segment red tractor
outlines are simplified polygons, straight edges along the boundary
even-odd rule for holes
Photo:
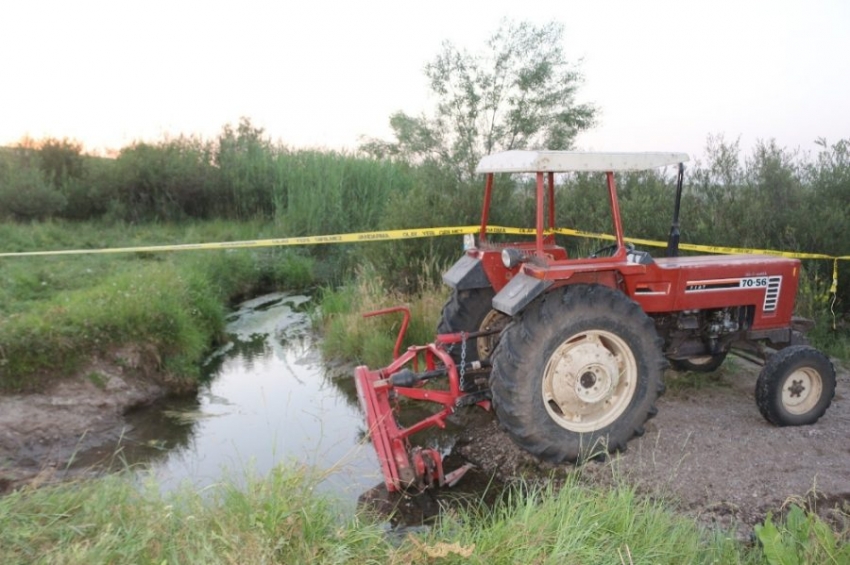
[[[776,426],[813,424],[825,413],[835,393],[835,369],[827,356],[804,343],[805,321],[792,317],[801,264],[798,260],[763,255],[679,256],[678,221],[685,153],[590,153],[551,151],[510,151],[485,157],[476,169],[487,176],[479,238],[442,278],[454,290],[443,311],[435,344],[411,348],[383,370],[358,367],[355,379],[389,490],[454,482],[464,469],[445,477],[437,450],[410,447],[409,436],[431,425],[445,426],[445,418],[461,406],[475,404],[494,409],[499,422],[517,444],[542,459],[554,463],[574,461],[606,451],[623,450],[631,437],[643,434],[645,421],[656,414],[655,400],[664,392],[663,372],[669,363],[678,370],[713,371],[733,348],[765,362],[754,393],[761,414]],[[654,257],[626,242],[620,216],[615,179],[616,172],[647,170],[678,165],[673,223],[665,257]],[[615,241],[586,257],[569,257],[565,248],[556,244],[555,189],[557,173],[596,172],[605,173]],[[536,181],[536,216],[533,242],[495,243],[488,240],[489,211],[495,176],[506,173],[534,174]],[[443,408],[425,420],[406,427],[398,423],[401,397],[438,403]]]

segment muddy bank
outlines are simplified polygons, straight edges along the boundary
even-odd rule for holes
[[[184,391],[191,385],[173,381],[158,371],[156,356],[145,347],[124,347],[92,360],[72,376],[54,382],[38,393],[0,395],[0,493],[33,480],[40,482],[57,479],[66,475],[65,469],[76,454],[95,447],[117,441],[125,429],[123,418],[126,411],[145,405],[176,391]]]
[[[703,523],[737,528],[740,535],[747,536],[752,525],[760,523],[768,511],[777,511],[790,501],[807,501],[815,505],[819,514],[838,525],[850,525],[850,416],[850,374],[836,363],[838,382],[835,398],[825,416],[813,426],[778,428],[764,421],[754,402],[754,388],[760,367],[734,356],[714,375],[667,373],[668,392],[658,402],[659,415],[648,423],[646,434],[631,441],[626,452],[611,457],[608,462],[590,462],[581,469],[581,477],[590,484],[606,485],[622,479],[636,486],[640,492],[663,498]],[[471,415],[459,441],[458,453],[486,472],[507,482],[516,477],[542,478],[572,470],[572,466],[557,467],[541,463],[517,447],[489,415]]]

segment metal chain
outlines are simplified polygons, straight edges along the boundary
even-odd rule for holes
[[[466,357],[467,347],[467,332],[461,332],[462,339],[461,354],[459,377],[460,390],[465,390],[465,381],[464,383]]]

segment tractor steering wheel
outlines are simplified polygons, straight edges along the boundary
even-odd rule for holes
[[[608,256],[613,256],[618,248],[618,244],[616,242],[598,249],[590,254],[590,258],[597,258],[601,255]],[[633,243],[628,242],[624,244],[628,251],[634,251],[635,247]]]

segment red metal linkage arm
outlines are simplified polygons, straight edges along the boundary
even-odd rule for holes
[[[397,306],[369,312],[363,314],[364,318],[377,316],[397,312],[403,312],[403,321],[397,337],[394,349],[394,360],[399,358],[401,346],[408,327],[411,316],[410,309],[406,306]]]

